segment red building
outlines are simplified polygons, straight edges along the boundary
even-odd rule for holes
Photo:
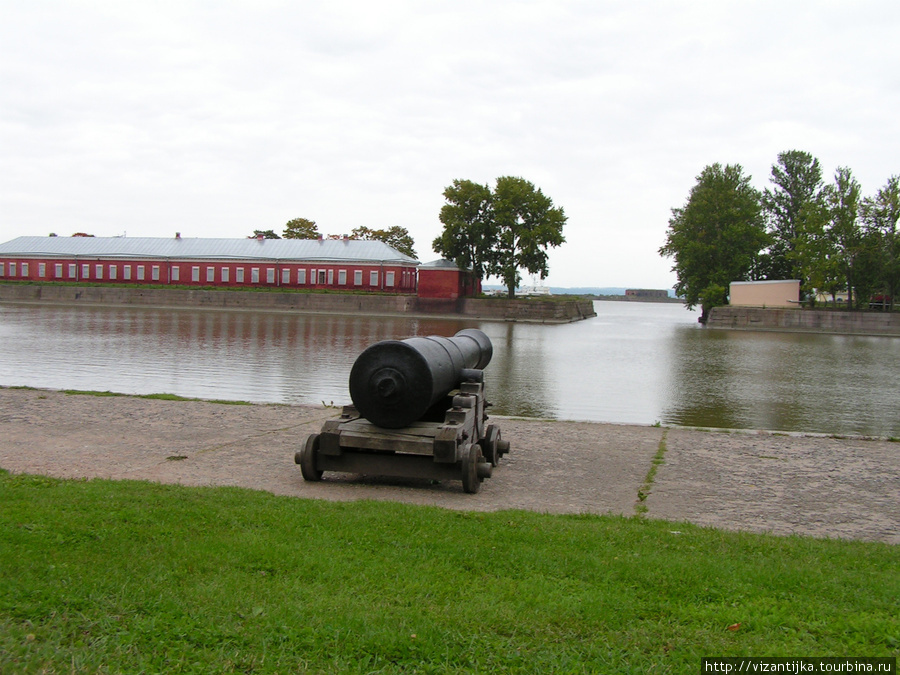
[[[294,289],[333,289],[406,293],[416,293],[418,261],[379,241],[268,239],[188,239],[177,235],[173,238],[21,237],[0,245],[0,280],[146,284],[159,285],[242,287],[280,287]]]
[[[177,235],[173,238],[21,237],[0,245],[0,281],[55,281],[85,283],[114,283],[242,288],[253,287],[279,287],[289,289],[327,289],[415,294],[422,298],[451,300],[479,295],[482,283],[470,271],[459,269],[453,261],[439,260],[424,265],[380,241],[341,240],[251,239],[211,239],[183,238]]]
[[[464,297],[471,297],[481,293],[481,281],[471,271],[459,269],[456,263],[448,260],[439,260],[419,266],[418,296],[425,298],[437,298],[456,299]]]

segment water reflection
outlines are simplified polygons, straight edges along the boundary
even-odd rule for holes
[[[712,331],[697,326],[696,315],[676,305],[611,302],[596,302],[597,318],[567,325],[549,326],[451,319],[391,318],[208,310],[0,305],[0,384],[67,389],[109,390],[126,393],[169,393],[204,398],[293,403],[348,403],[348,374],[357,355],[373,342],[419,335],[451,335],[465,327],[482,328],[494,343],[494,358],[486,373],[487,392],[496,414],[648,424],[658,421],[673,424],[900,436],[900,418],[896,406],[900,373],[900,339]]]
[[[663,421],[672,424],[737,428],[754,428],[895,436],[900,432],[900,418],[896,406],[900,365],[900,339],[884,337],[836,336],[803,334],[681,330],[674,334],[671,352],[673,357],[668,404],[663,413]]]

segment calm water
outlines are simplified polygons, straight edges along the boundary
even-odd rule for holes
[[[572,324],[551,326],[456,320],[437,320],[157,309],[0,305],[0,385],[113,391],[125,393],[170,393],[194,397],[292,403],[348,403],[347,380],[354,359],[366,346],[378,340],[430,334],[451,335],[463,327],[481,327],[494,343],[494,359],[486,371],[487,392],[497,414],[643,424],[653,423],[899,436],[900,339],[713,331],[698,326],[695,313],[673,304],[596,302],[597,318]]]

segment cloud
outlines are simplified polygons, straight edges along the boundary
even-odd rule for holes
[[[894,114],[900,102],[897,61],[888,48],[900,22],[895,3],[875,2],[738,2],[355,2],[5,3],[0,42],[0,237],[84,230],[100,235],[244,236],[254,229],[279,229],[292,217],[309,217],[325,232],[344,233],[360,225],[408,227],[423,261],[432,259],[443,188],[457,177],[490,184],[498,175],[522,175],[543,189],[568,215],[567,244],[551,253],[550,284],[671,287],[670,262],[658,257],[671,208],[682,205],[697,174],[710,162],[741,163],[762,188],[778,152],[798,147],[820,157],[827,174],[839,165],[851,166],[870,194],[899,169]]]

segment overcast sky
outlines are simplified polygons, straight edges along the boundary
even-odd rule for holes
[[[698,173],[710,163],[740,163],[760,190],[768,184],[771,165],[782,150],[802,149],[819,158],[829,181],[838,166],[850,166],[868,196],[900,170],[900,3],[895,0],[662,1],[546,0],[507,2],[456,0],[382,0],[169,2],[0,0],[0,239],[82,231],[101,236],[243,237],[258,229],[281,231],[290,218],[309,217],[327,234],[346,234],[356,226],[408,228],[423,263],[437,258],[430,245],[439,232],[443,189],[458,177],[492,185],[499,175],[524,176],[567,212],[566,244],[550,253],[549,286],[672,287],[671,261],[658,256],[672,208],[683,205]]]

